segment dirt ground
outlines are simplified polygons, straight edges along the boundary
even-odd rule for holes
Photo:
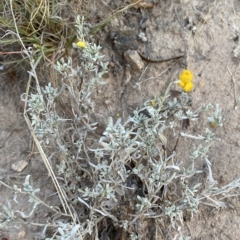
[[[236,0],[229,1],[221,0],[210,1],[200,0],[193,0],[171,1],[159,0],[157,1],[147,1],[147,8],[130,9],[123,15],[114,20],[97,35],[98,41],[103,47],[104,60],[112,63],[105,80],[108,84],[100,88],[96,97],[96,108],[99,124],[105,127],[107,116],[126,118],[135,108],[148,99],[152,99],[156,96],[161,96],[169,82],[177,80],[178,76],[182,69],[189,68],[194,74],[195,88],[191,94],[193,99],[193,108],[195,109],[205,103],[219,104],[223,109],[225,122],[223,127],[216,130],[221,140],[213,145],[209,153],[209,158],[212,163],[214,177],[220,185],[224,185],[240,176],[240,120],[239,109],[235,104],[240,95],[239,68],[240,56],[240,2]],[[50,194],[55,191],[49,185],[50,179],[40,158],[37,153],[30,155],[32,144],[32,140],[23,116],[23,106],[20,102],[20,95],[24,90],[27,79],[18,82],[18,71],[14,76],[0,74],[0,179],[10,185],[16,184],[20,187],[26,175],[31,174],[34,187],[41,188],[41,199],[57,204],[58,199]],[[227,200],[233,208],[217,210],[212,208],[200,208],[199,212],[190,219],[187,219],[181,231],[194,240],[209,240],[213,239],[224,240],[228,239],[235,240],[239,239],[240,233],[240,206],[239,197]],[[11,239],[41,239],[39,232],[42,228],[34,226],[19,227],[19,224],[14,224],[0,232],[0,237]],[[167,58],[182,53],[187,54],[182,58],[172,61],[151,63],[145,60],[140,61],[144,66],[142,70],[135,69],[123,56],[123,51],[136,48],[139,53],[152,59]],[[14,192],[0,185],[0,203],[9,204],[16,210],[28,210],[25,197],[18,195],[18,203],[13,201]],[[107,1],[96,1],[92,8],[93,15],[103,19],[107,14],[123,5],[122,1]],[[119,49],[117,40],[110,34],[120,31],[136,37],[142,31],[145,35],[147,42],[137,41],[137,47],[132,39],[128,46],[124,45],[124,50]],[[37,223],[45,223],[48,218],[48,210],[43,207],[38,207],[34,216],[30,221]],[[206,120],[202,119],[198,124],[191,123],[188,130],[197,134],[206,127]],[[13,170],[10,166],[20,160],[28,160],[28,165],[20,174]],[[187,145],[179,145],[177,151],[187,151]],[[154,239],[162,239],[160,233],[155,233]],[[175,90],[179,90],[177,84]]]

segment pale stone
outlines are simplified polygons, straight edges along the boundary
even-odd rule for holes
[[[11,169],[17,172],[19,172],[23,171],[23,170],[28,164],[29,163],[25,160],[21,160],[11,165]]]
[[[139,55],[137,51],[133,50],[127,50],[124,54],[124,56],[126,60],[130,65],[133,69],[139,72],[144,68],[144,63],[142,59]]]

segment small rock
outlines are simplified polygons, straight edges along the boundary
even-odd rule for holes
[[[127,50],[124,54],[124,56],[126,60],[131,66],[133,69],[139,72],[144,68],[144,63],[140,56],[139,55],[137,51],[133,50]]]
[[[132,70],[130,66],[128,65],[127,65],[125,70],[125,74],[124,85],[127,85],[130,81],[132,78],[131,72]]]
[[[22,230],[22,232],[21,230],[18,234],[18,238],[24,238],[26,234],[26,232]]]
[[[19,172],[23,171],[23,170],[28,164],[29,163],[25,160],[21,160],[11,165],[11,169],[17,172]]]
[[[6,239],[11,240],[17,239],[18,240],[29,240],[34,239],[30,232],[28,231],[26,231],[22,229],[20,230],[18,231],[20,232],[10,233],[6,238]]]
[[[115,63],[111,61],[110,60],[108,66],[111,68],[115,67]]]
[[[144,32],[140,32],[138,36],[139,39],[143,42],[147,42],[148,40]]]

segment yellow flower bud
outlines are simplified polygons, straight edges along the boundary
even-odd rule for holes
[[[86,43],[83,41],[78,41],[76,45],[81,48],[85,48],[86,47]]]
[[[184,87],[183,86],[183,90],[186,92],[189,92],[193,90],[194,86],[195,85],[191,82],[187,82],[189,83],[186,83]]]
[[[155,101],[151,101],[151,105],[154,106],[156,105],[156,102]]]
[[[189,70],[183,70],[179,77],[180,81],[180,82],[184,83],[188,83],[192,81],[193,77],[194,77],[192,72]]]
[[[216,122],[212,122],[210,123],[211,127],[216,128],[220,125]]]

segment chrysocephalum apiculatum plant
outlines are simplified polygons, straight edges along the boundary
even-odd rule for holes
[[[198,121],[201,114],[208,112],[214,107],[209,104],[200,107],[194,111],[189,103],[190,98],[189,93],[193,87],[192,83],[193,75],[189,70],[184,70],[179,77],[179,84],[183,91],[178,98],[170,98],[171,82],[164,95],[145,102],[125,120],[108,118],[108,123],[101,137],[98,140],[94,134],[96,123],[92,121],[92,115],[95,111],[93,98],[96,86],[105,83],[100,79],[107,71],[107,63],[103,63],[100,48],[88,38],[88,28],[85,24],[82,17],[78,17],[76,26],[78,37],[78,41],[72,45],[79,51],[81,62],[73,63],[71,58],[60,60],[55,66],[56,71],[60,73],[61,79],[61,89],[56,88],[49,84],[44,88],[29,94],[27,104],[27,112],[30,116],[32,130],[35,137],[36,144],[46,157],[44,161],[56,188],[62,205],[54,207],[46,205],[55,212],[53,223],[46,224],[42,232],[44,238],[48,228],[53,229],[53,235],[45,239],[96,239],[103,235],[109,238],[117,231],[122,233],[129,239],[146,239],[147,232],[143,232],[144,223],[160,225],[169,230],[167,234],[169,239],[183,239],[181,228],[185,214],[189,213],[192,215],[198,211],[200,205],[207,205],[215,207],[222,207],[226,206],[223,200],[227,197],[239,195],[240,178],[223,187],[219,187],[213,177],[208,152],[214,141],[219,140],[213,131],[207,128],[203,130],[202,134],[196,136],[185,132],[180,123],[187,119],[191,122]],[[190,137],[193,141],[186,155],[180,159],[173,144],[183,140]],[[59,100],[63,97],[69,99],[71,114],[66,118],[62,117],[57,108]],[[217,123],[217,127],[222,127],[223,118],[221,110],[217,104],[215,114],[207,118],[210,124]],[[205,162],[207,167],[207,172],[196,168],[198,161]],[[28,194],[38,200],[36,196],[38,191],[30,190]],[[31,75],[37,80],[36,72],[32,70]]]

